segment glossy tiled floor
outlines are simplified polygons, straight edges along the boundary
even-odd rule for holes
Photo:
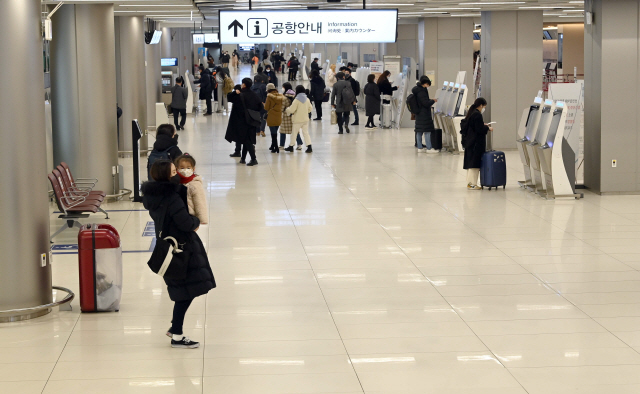
[[[219,287],[195,301],[186,318],[185,332],[204,345],[198,350],[172,350],[163,332],[168,328],[172,306],[162,281],[145,267],[151,238],[140,236],[149,217],[140,205],[122,202],[107,205],[124,243],[124,294],[120,313],[80,315],[76,301],[73,312],[57,312],[30,322],[0,325],[0,393],[196,393],[253,394],[287,393],[518,394],[627,394],[640,392],[640,196],[597,196],[589,193],[580,201],[544,201],[516,186],[520,171],[516,152],[508,152],[509,184],[505,191],[466,191],[460,155],[415,153],[411,129],[365,131],[361,125],[352,134],[338,135],[328,121],[311,123],[314,153],[268,153],[269,137],[258,141],[258,167],[245,167],[227,156],[233,149],[223,138],[227,116],[190,117],[179,145],[198,159],[197,171],[207,180],[212,224],[203,234]],[[53,266],[55,284],[78,290],[77,255],[57,254]],[[74,242],[72,230],[58,238],[59,245]],[[98,214],[90,221],[104,221]]]

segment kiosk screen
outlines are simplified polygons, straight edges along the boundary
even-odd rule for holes
[[[458,98],[455,109],[453,113],[454,116],[460,113],[460,109],[462,105],[462,101],[464,97],[464,90],[461,89],[459,92]]]
[[[551,108],[549,107],[545,107],[542,111],[540,122],[537,130],[534,142],[538,142],[539,143],[544,142],[546,132],[548,129],[545,130],[545,125],[548,125],[548,119],[551,115],[552,117]]]
[[[548,135],[547,133],[546,143],[549,147],[553,146],[559,125],[562,115],[562,110],[558,110],[554,111],[553,116],[549,130]]]
[[[534,129],[534,122],[532,121],[537,113],[540,109],[540,105],[531,105],[526,124],[525,137],[525,139],[531,141],[533,137]]]

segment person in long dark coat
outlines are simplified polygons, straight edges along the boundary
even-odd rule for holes
[[[431,137],[431,133],[435,131],[431,108],[437,100],[432,100],[429,98],[428,87],[431,86],[431,80],[426,76],[422,76],[416,86],[412,89],[412,93],[417,99],[419,111],[415,116],[415,123],[416,143],[419,152],[424,152],[422,149],[422,136],[425,135],[426,148],[428,151],[432,150]]]
[[[215,279],[203,244],[196,232],[199,228],[200,222],[198,218],[189,214],[187,206],[187,190],[185,186],[180,184],[180,179],[176,171],[175,165],[170,160],[157,160],[151,168],[152,181],[143,183],[141,190],[143,194],[143,204],[156,224],[156,236],[170,236],[175,238],[179,244],[184,244],[184,249],[190,253],[186,278],[181,280],[171,279],[164,279],[168,289],[168,295],[174,303],[172,325],[166,334],[172,338],[171,345],[175,348],[199,348],[199,343],[191,340],[183,335],[183,324],[185,315],[191,303],[196,297],[207,294],[210,290],[216,287]]]
[[[314,69],[310,74],[310,98],[313,102],[315,106],[316,110],[316,117],[312,120],[322,120],[322,105],[324,97],[326,85],[324,79],[320,76],[318,71]]]
[[[467,188],[471,190],[480,190],[481,188],[478,184],[478,179],[482,161],[482,157],[486,150],[486,136],[488,132],[493,131],[493,128],[484,123],[482,114],[487,105],[487,101],[481,97],[476,99],[474,103],[470,108],[465,119],[467,126],[463,128],[464,134],[464,163],[463,168],[467,170]]]
[[[240,163],[245,163],[246,153],[250,154],[251,160],[246,166],[253,166],[258,164],[255,153],[256,135],[256,126],[249,125],[249,115],[246,110],[251,110],[260,111],[264,109],[262,101],[251,89],[253,82],[250,78],[243,78],[241,87],[237,85],[235,90],[228,94],[228,101],[233,104],[225,137],[227,141],[236,143],[236,151],[230,157],[241,157]],[[242,155],[240,155],[240,146],[242,146]]]
[[[211,72],[207,69],[200,65],[200,79],[194,81],[194,83],[200,84],[199,99],[201,100],[205,100],[206,104],[207,111],[204,115],[212,115],[212,101],[211,103],[213,88],[213,78]]]
[[[380,115],[381,100],[381,96],[380,91],[378,86],[375,82],[375,74],[369,74],[367,78],[368,83],[364,86],[365,102],[365,113],[368,118],[364,129],[373,129],[377,128],[374,123],[373,119],[375,115]]]

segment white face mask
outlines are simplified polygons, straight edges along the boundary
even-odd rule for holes
[[[481,114],[484,114],[486,107],[483,107],[481,111]]]
[[[188,178],[192,176],[194,172],[193,173],[193,169],[181,169],[177,171],[183,176]]]

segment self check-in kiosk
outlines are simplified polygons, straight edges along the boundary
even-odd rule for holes
[[[162,92],[166,93],[170,92],[175,83],[179,73],[178,60],[177,58],[161,58],[161,63]]]
[[[546,196],[545,186],[546,182],[544,180],[540,165],[540,159],[538,155],[538,147],[546,143],[547,136],[551,123],[553,117],[553,113],[555,109],[555,103],[551,100],[545,100],[542,109],[539,124],[534,139],[526,145],[530,161],[530,165],[535,191],[542,196]]]
[[[448,97],[450,93],[449,86],[449,82],[445,81],[442,88],[436,96],[438,100],[435,108],[434,119],[436,128],[440,129],[444,129],[444,122],[442,118],[445,116],[443,108],[445,107],[445,103],[448,101]]]
[[[467,93],[467,87],[463,84],[455,84],[446,113],[444,120],[443,138],[445,141],[449,151],[455,154],[459,154],[463,149],[461,143],[461,139],[459,135],[461,128],[460,124],[462,119],[464,118],[464,103],[466,103]]]
[[[519,181],[521,186],[529,188],[535,188],[535,184],[533,182],[531,168],[531,159],[528,152],[527,146],[534,138],[539,125],[542,112],[541,109],[543,102],[543,100],[540,95],[534,99],[533,103],[529,108],[524,110],[517,136],[517,146],[523,166],[525,179],[524,181]]]
[[[566,103],[558,101],[555,106],[546,139],[544,144],[537,147],[541,170],[544,175],[546,194],[546,198],[580,198],[582,194],[575,194],[575,155],[568,142],[564,137],[564,133],[567,113]]]

